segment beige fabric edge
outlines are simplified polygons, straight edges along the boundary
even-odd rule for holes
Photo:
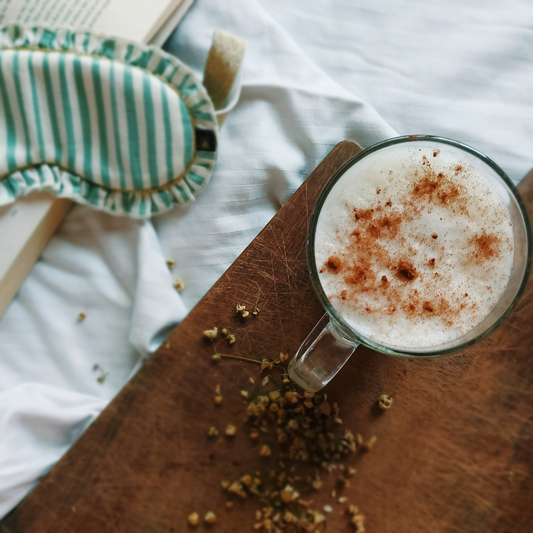
[[[240,69],[244,55],[246,43],[243,39],[220,30],[216,30],[213,37],[213,42],[206,61],[203,83],[214,105],[219,126],[221,126],[230,110],[234,107],[238,100],[240,93]]]

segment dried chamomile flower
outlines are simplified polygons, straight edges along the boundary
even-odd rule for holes
[[[250,313],[246,310],[246,306],[238,304],[236,306],[236,312],[242,314],[240,315],[244,318],[248,317]]]
[[[366,531],[364,525],[365,516],[363,514],[359,513],[352,516],[351,521],[355,528],[356,533],[363,533]]]
[[[281,395],[279,390],[274,391],[270,392],[269,397],[271,402],[277,403],[280,399]]]
[[[312,486],[315,490],[319,490],[322,486],[323,483],[322,482],[320,479],[316,479],[312,481]]]
[[[382,410],[386,410],[390,408],[391,407],[393,402],[393,398],[383,393],[380,397],[378,402],[379,406]]]
[[[185,283],[183,280],[179,279],[178,279],[174,281],[174,288],[179,292],[181,292],[185,287]]]
[[[237,427],[231,424],[228,424],[226,427],[225,432],[226,436],[228,436],[232,437],[236,435],[237,431]]]
[[[271,448],[267,445],[266,444],[262,446],[259,453],[261,457],[269,457],[271,454]]]
[[[204,519],[204,521],[208,524],[213,524],[215,523],[217,518],[216,517],[215,513],[211,511],[208,511],[205,516]]]
[[[200,518],[198,513],[194,512],[188,516],[188,521],[191,526],[195,526],[199,524]]]
[[[212,340],[216,338],[218,334],[218,329],[215,325],[210,331],[209,329],[204,331],[203,333],[204,337],[208,338]]]
[[[363,449],[367,451],[371,450],[377,441],[377,436],[372,436],[367,442],[362,445]]]

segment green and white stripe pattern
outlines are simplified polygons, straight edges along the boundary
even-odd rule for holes
[[[174,57],[157,48],[85,32],[8,24],[0,29],[0,206],[12,202],[17,198],[36,190],[48,190],[60,197],[66,197],[113,214],[144,218],[166,211],[175,205],[190,203],[209,180],[217,154],[216,139],[218,128],[212,103],[206,91],[187,66]]]

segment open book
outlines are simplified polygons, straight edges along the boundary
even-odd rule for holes
[[[67,26],[90,29],[96,32],[161,46],[189,8],[194,0],[4,0],[0,5],[0,24],[16,22],[24,24],[40,23],[56,26]],[[13,204],[0,208],[0,313],[1,317],[70,207],[72,201],[53,197],[45,193],[35,193],[19,199]]]

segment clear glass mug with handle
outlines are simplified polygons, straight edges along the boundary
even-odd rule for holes
[[[321,389],[339,372],[358,346],[363,345],[385,354],[420,359],[425,359],[447,355],[462,350],[483,338],[497,328],[512,311],[525,290],[529,276],[531,264],[532,235],[526,209],[515,187],[504,171],[485,155],[466,145],[450,139],[434,136],[418,135],[414,136],[404,136],[383,141],[360,152],[346,162],[330,180],[318,199],[310,221],[307,246],[307,261],[312,285],[326,313],[305,340],[290,363],[288,372],[291,379],[307,391],[315,392]],[[370,156],[384,154],[403,143],[410,143],[453,154],[460,161],[474,166],[488,181],[506,206],[512,224],[513,244],[513,258],[509,280],[499,299],[484,319],[467,332],[442,344],[405,349],[397,346],[381,343],[363,334],[347,322],[328,298],[321,283],[317,268],[315,253],[315,237],[319,218],[326,199],[339,180],[351,168]]]

